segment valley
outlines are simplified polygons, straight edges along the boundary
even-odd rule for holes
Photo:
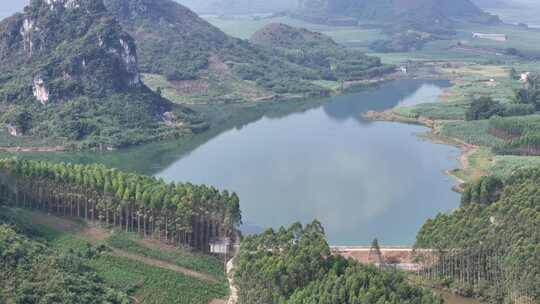
[[[21,13],[0,21],[0,202],[0,256],[7,258],[0,279],[0,302],[14,303],[104,303],[362,304],[366,303],[537,304],[540,245],[538,190],[540,160],[540,33],[534,22],[535,3],[492,3],[464,0],[449,2],[434,0],[398,1],[301,0],[294,8],[290,3],[249,3],[242,0],[186,1],[196,12],[169,0],[35,0]],[[31,276],[41,268],[43,275]]]

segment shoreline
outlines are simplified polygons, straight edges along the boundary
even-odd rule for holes
[[[414,118],[401,116],[393,112],[393,109],[389,109],[381,112],[369,111],[362,115],[365,118],[373,121],[394,122],[398,123],[420,125],[431,129],[430,131],[423,136],[419,136],[434,142],[433,143],[453,146],[458,148],[460,150],[460,154],[457,160],[458,160],[461,170],[466,170],[471,168],[469,157],[477,152],[481,148],[478,146],[466,143],[456,138],[441,136],[438,132],[438,127],[443,121],[420,116]],[[452,187],[452,190],[458,193],[462,193],[464,190],[463,186],[467,182],[452,173],[453,169],[449,169],[444,172],[445,174],[453,178],[457,183]]]

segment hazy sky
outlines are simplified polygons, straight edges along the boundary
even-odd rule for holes
[[[4,18],[16,12],[22,11],[23,7],[31,0],[0,0],[0,18]],[[210,3],[218,0],[177,0],[178,2],[183,3],[188,6],[195,9],[202,8],[204,4]],[[536,6],[540,5],[538,0],[501,0],[510,4],[516,4]],[[274,3],[280,5],[285,0],[274,0],[273,4]]]
[[[0,4],[0,17],[3,18],[8,16],[16,12],[21,11],[22,11],[23,7],[30,1],[28,0],[3,0]]]

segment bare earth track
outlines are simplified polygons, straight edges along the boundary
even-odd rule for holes
[[[103,241],[112,234],[111,232],[101,228],[89,226],[85,226],[78,222],[70,219],[62,218],[37,212],[29,212],[29,214],[33,223],[49,227],[53,229],[70,233],[81,239],[95,245]],[[217,283],[218,280],[208,275],[201,273],[163,261],[147,257],[134,254],[118,249],[112,249],[111,254],[118,257],[122,257],[156,267],[168,270],[201,280],[202,281],[213,283]],[[147,246],[148,242],[144,244]]]

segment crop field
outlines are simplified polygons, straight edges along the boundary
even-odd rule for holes
[[[492,147],[505,142],[503,140],[488,133],[489,124],[489,120],[482,120],[478,121],[467,121],[445,122],[439,127],[440,135],[447,137],[456,138],[468,144]]]
[[[35,237],[46,240],[50,247],[59,252],[72,252],[84,257],[93,256],[85,260],[88,267],[95,271],[110,286],[126,292],[143,304],[177,303],[182,304],[207,304],[214,299],[224,299],[228,294],[228,288],[223,271],[223,264],[212,257],[187,252],[180,250],[160,250],[137,245],[135,236],[123,234],[113,234],[97,244],[90,244],[83,236],[74,234],[70,231],[59,230],[51,226],[40,224],[43,220],[35,220],[38,214],[19,209],[2,209],[2,213],[9,212],[9,218],[20,228],[31,233]],[[132,253],[180,265],[212,275],[216,278],[216,282],[203,281],[174,271],[158,267],[139,261],[116,255],[110,248],[117,248]],[[74,221],[74,227],[80,225],[80,229],[84,228],[85,222],[81,221]]]
[[[481,97],[490,97],[502,103],[510,103],[514,102],[516,89],[517,90],[523,86],[522,82],[510,78],[510,67],[503,65],[487,65],[464,63],[463,62],[444,65],[437,64],[434,68],[435,73],[439,74],[443,78],[453,79],[451,87],[445,89],[443,94],[439,97],[439,101],[435,103],[420,104],[409,108],[397,108],[393,110],[395,114],[409,118],[414,118],[420,116],[440,120],[464,120],[466,111],[473,99]],[[531,64],[515,65],[515,69],[519,72],[524,71],[535,71]]]
[[[450,172],[452,175],[461,180],[467,182],[472,182],[479,179],[481,176],[492,175],[502,177],[508,176],[517,170],[527,168],[540,167],[540,156],[522,156],[500,155],[495,155],[490,148],[485,147],[481,147],[473,153],[469,155],[467,159],[468,163],[468,168],[464,169],[455,169]]]
[[[225,280],[224,269],[224,264],[222,260],[206,255],[182,250],[172,249],[171,247],[163,246],[156,248],[146,245],[141,238],[137,234],[127,233],[117,233],[107,238],[106,243],[108,246],[126,251],[132,253],[168,262],[175,265],[210,275],[219,280]]]
[[[507,176],[511,174],[518,169],[525,168],[540,167],[540,156],[522,156],[500,155],[496,155],[494,165],[490,169],[490,173],[499,176]]]
[[[174,303],[183,304],[208,304],[212,299],[221,298],[225,298],[228,292],[226,284],[218,283],[208,283],[200,281],[172,271],[162,269],[139,262],[106,254],[98,258],[91,261],[89,266],[96,270],[96,272],[104,278],[107,283],[119,289],[127,291],[134,295],[141,303],[150,304]]]
[[[527,54],[538,54],[540,53],[537,47],[540,43],[540,30],[536,29],[528,29],[517,26],[504,24],[495,26],[489,26],[477,24],[466,24],[458,29],[458,39],[465,45],[480,48],[506,49],[515,48]],[[497,34],[506,34],[509,40],[501,42],[485,39],[478,39],[472,38],[472,33],[474,32]]]
[[[519,81],[511,80],[508,76],[497,78],[492,78],[495,82],[491,82],[489,78],[484,78],[476,76],[463,76],[454,82],[452,87],[446,90],[446,94],[441,97],[441,101],[454,102],[461,102],[470,103],[473,98],[484,97],[482,96],[490,97],[502,103],[506,103],[513,102],[515,95],[515,91],[523,85]]]
[[[398,107],[392,110],[396,114],[408,118],[416,118],[420,116],[425,117],[430,119],[441,120],[459,120],[464,119],[467,106],[468,106],[469,102],[459,102],[444,102],[430,103],[420,104],[415,106],[409,107]]]

